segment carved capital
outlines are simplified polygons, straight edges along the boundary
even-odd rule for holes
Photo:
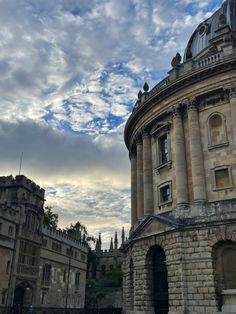
[[[137,146],[138,145],[142,145],[142,133],[140,132],[141,133],[137,133],[134,140]]]
[[[182,108],[181,104],[179,104],[174,106],[173,105],[171,112],[173,120],[175,118],[182,118]]]
[[[224,88],[228,91],[229,95],[229,99],[234,98],[236,97],[236,84],[231,84],[227,86]]]
[[[186,102],[187,108],[188,113],[190,111],[198,111],[198,107],[197,104],[196,99],[190,99]]]
[[[141,133],[142,139],[145,138],[149,138],[150,136],[149,129],[147,127],[143,127],[141,130]]]

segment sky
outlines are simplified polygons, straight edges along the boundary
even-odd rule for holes
[[[222,4],[222,0],[47,0],[0,0],[0,138],[1,143],[0,166],[0,175],[18,175],[20,156],[23,151],[22,173],[46,190],[46,206],[53,206],[53,211],[59,214],[59,227],[62,228],[78,221],[86,226],[90,234],[97,236],[101,231],[103,247],[108,247],[112,235],[124,226],[127,237],[130,226],[130,167],[128,153],[123,140],[124,125],[131,112],[139,91],[146,80],[151,88],[166,76],[171,67],[170,62],[178,51],[183,55],[188,39],[198,24],[207,18]]]

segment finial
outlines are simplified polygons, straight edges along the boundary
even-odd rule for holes
[[[141,98],[143,94],[141,90],[139,90],[137,97],[138,95],[138,99],[142,99]]]
[[[146,81],[143,87],[144,92],[146,92],[147,93],[149,89],[149,86]]]
[[[176,56],[173,58],[171,64],[173,68],[174,68],[180,65],[181,63],[182,58],[179,52],[177,52]]]

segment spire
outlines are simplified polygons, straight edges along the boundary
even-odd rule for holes
[[[111,240],[110,247],[109,251],[113,251],[113,238],[111,236]]]
[[[115,237],[114,241],[115,249],[116,251],[118,249],[118,245],[117,232],[115,232]]]
[[[101,233],[99,233],[99,238],[98,240],[101,246],[102,243],[101,238]]]
[[[124,227],[122,227],[122,235],[121,236],[122,244],[124,244],[125,240],[125,236]]]

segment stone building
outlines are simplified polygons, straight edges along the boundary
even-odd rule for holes
[[[172,69],[168,72],[168,76],[149,91],[149,87],[145,83],[143,92],[139,92],[137,101],[125,127],[125,141],[129,152],[131,164],[131,217],[132,223],[129,241],[124,248],[125,258],[123,267],[124,279],[124,313],[146,314],[151,313],[168,314],[236,313],[236,90],[236,0],[227,0],[212,16],[197,27],[188,42],[183,60],[178,52],[171,62]]]
[[[92,253],[94,257],[93,262],[89,266],[88,275],[88,279],[86,291],[86,308],[99,308],[97,309],[105,308],[122,308],[122,267],[123,255],[119,248],[125,244],[125,233],[123,227],[121,237],[121,243],[120,247],[118,241],[117,232],[115,232],[114,242],[112,237],[111,240],[109,250],[103,250],[102,247],[101,232],[96,242],[95,250]]]
[[[62,232],[54,229],[43,226],[43,216],[44,190],[23,175],[19,175],[14,178],[12,176],[4,177],[0,177],[0,291],[0,312],[9,307],[14,306],[15,314],[23,307],[31,304],[36,308],[84,308],[87,256],[88,250],[86,246]]]

